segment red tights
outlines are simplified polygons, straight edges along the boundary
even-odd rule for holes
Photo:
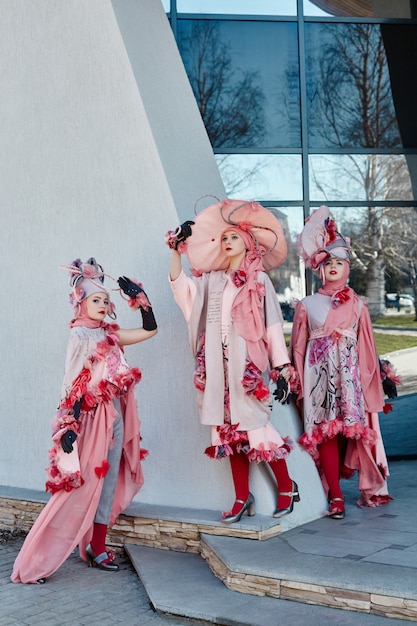
[[[249,461],[246,455],[242,453],[235,453],[229,456],[236,496],[236,500],[246,501],[249,495]],[[274,474],[279,488],[279,492],[292,492],[292,480],[289,475],[285,459],[280,459],[269,463],[271,469]],[[278,496],[278,501],[277,505],[280,509],[290,506],[291,496]],[[238,513],[242,507],[242,504],[235,502],[231,513],[234,514]]]
[[[342,492],[340,487],[339,474],[339,447],[338,436],[337,436],[324,440],[318,447],[320,463],[323,473],[328,485],[330,494],[330,498],[342,498]]]
[[[104,524],[94,523],[93,530],[93,536],[90,544],[93,551],[96,556],[101,554],[106,551],[105,543],[107,531],[107,525]]]

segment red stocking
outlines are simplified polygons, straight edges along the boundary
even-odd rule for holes
[[[94,523],[93,532],[93,536],[91,542],[91,547],[95,555],[97,556],[104,552],[106,552],[106,548],[105,543],[107,531],[107,525],[104,524]]]
[[[324,475],[329,487],[330,497],[331,499],[336,498],[341,498],[342,496],[339,479],[339,458],[338,437],[336,436],[332,438],[325,439],[318,447],[320,462]]]
[[[277,482],[278,488],[278,493],[283,492],[291,493],[292,491],[293,482],[288,473],[287,465],[285,459],[281,459],[274,461],[270,462],[269,465],[273,472]],[[291,496],[282,496],[278,495],[277,508],[283,509],[289,507],[291,502]]]
[[[246,455],[242,453],[234,453],[229,457],[230,461],[232,474],[235,490],[236,500],[241,500],[245,503],[249,495],[249,461]],[[235,502],[231,513],[234,515],[239,512],[243,504]]]

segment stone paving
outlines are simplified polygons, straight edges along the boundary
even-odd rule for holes
[[[73,553],[50,580],[45,585],[24,585],[11,583],[10,576],[14,561],[22,543],[22,538],[0,542],[0,626],[68,626],[107,626],[118,624],[148,626],[194,626],[197,622],[190,619],[161,616],[152,609],[146,592],[128,558],[120,555],[118,559],[121,569],[114,574],[87,567],[79,558],[78,554]],[[198,621],[199,626],[207,623]]]

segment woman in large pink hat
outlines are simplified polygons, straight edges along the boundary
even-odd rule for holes
[[[292,360],[301,381],[297,401],[304,424],[304,432],[299,441],[311,455],[317,464],[329,503],[329,518],[338,519],[345,518],[345,506],[339,477],[349,478],[358,469],[359,475],[360,505],[377,506],[390,501],[386,481],[389,472],[378,420],[378,412],[384,408],[383,389],[391,398],[396,395],[395,384],[381,368],[375,345],[371,322],[366,302],[347,285],[350,269],[350,241],[339,233],[334,222],[329,216],[329,208],[324,205],[310,215],[299,238],[299,252],[307,266],[320,275],[322,286],[314,295],[308,296],[299,302],[295,311],[290,350]]]
[[[92,257],[84,263],[78,258],[72,265],[62,267],[69,270],[72,289],[70,301],[74,308],[74,316],[70,323],[70,332],[61,397],[53,428],[53,446],[49,454],[50,462],[46,489],[53,494],[31,529],[15,561],[11,581],[17,583],[42,583],[57,570],[75,548],[79,545],[81,557],[97,568],[111,572],[119,569],[105,543],[107,528],[130,503],[143,484],[141,460],[147,452],[140,449],[140,425],[133,388],[141,378],[140,369],[127,365],[122,347],[144,341],[157,334],[157,327],[151,306],[141,285],[125,277],[119,277],[117,289],[126,295],[130,306],[142,312],[142,327],[121,330],[117,324],[105,322],[106,316],[115,319],[114,307],[109,292],[104,286],[104,270]]]
[[[244,513],[254,515],[254,498],[249,489],[249,462],[268,462],[277,480],[277,501],[273,516],[279,518],[292,512],[294,503],[299,501],[298,487],[288,474],[286,459],[293,445],[289,439],[280,435],[270,422],[271,398],[268,382],[268,375],[276,382],[275,398],[282,402],[287,401],[290,390],[289,381],[291,370],[283,333],[283,320],[276,293],[264,269],[276,268],[286,257],[286,245],[281,226],[273,214],[257,203],[237,200],[224,200],[202,210],[193,222],[189,221],[167,234],[167,243],[172,249],[170,281],[174,296],[188,323],[190,344],[196,360],[194,380],[201,423],[211,427],[211,445],[204,451],[211,459],[229,457],[235,490],[235,502],[230,511],[223,513],[222,522],[227,523],[238,522]],[[191,277],[186,276],[182,269],[181,254],[185,251],[193,268]]]

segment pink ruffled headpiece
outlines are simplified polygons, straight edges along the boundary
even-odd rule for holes
[[[330,218],[329,208],[323,204],[320,208],[312,212],[311,216],[307,219],[303,230],[298,238],[297,245],[297,250],[300,257],[304,260],[306,267],[315,271],[320,269],[329,258],[335,257],[349,262],[351,249],[350,244],[350,239],[341,235],[337,230],[334,220]]]
[[[70,284],[72,288],[69,298],[70,303],[74,308],[74,319],[70,321],[70,326],[79,325],[84,325],[93,327],[98,325],[88,318],[85,301],[87,297],[95,293],[101,292],[106,294],[110,300],[109,290],[104,287],[104,277],[106,276],[114,280],[113,278],[105,273],[102,266],[98,264],[94,257],[90,257],[86,262],[77,259],[68,265],[61,265],[60,268],[68,271],[70,276]],[[110,301],[109,315],[115,317],[115,309],[114,304]]]

